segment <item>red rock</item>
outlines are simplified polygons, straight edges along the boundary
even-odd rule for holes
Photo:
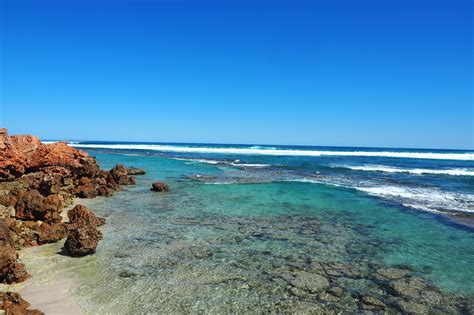
[[[1,128],[0,131],[0,180],[11,180],[20,176],[25,172],[25,168],[27,163],[26,158],[21,156],[11,142],[10,138],[5,128]]]
[[[170,191],[170,190],[169,186],[166,183],[159,181],[152,183],[152,187],[151,190],[157,192],[166,192]]]
[[[24,281],[29,278],[30,278],[30,274],[27,271],[25,265],[17,260],[17,261],[12,262],[9,266],[9,271],[4,279],[4,282],[8,284],[19,283]]]
[[[93,212],[83,205],[78,204],[73,209],[69,210],[67,214],[70,222],[77,225],[82,226],[91,225],[96,227],[105,224],[105,219],[96,216]]]
[[[28,309],[30,305],[27,301],[22,298],[18,293],[10,292],[0,292],[0,310],[5,311],[5,315],[44,315],[44,313],[36,309]]]
[[[92,185],[88,184],[89,185],[81,185],[75,188],[74,193],[77,197],[84,198],[93,198],[97,197],[99,193],[98,192],[96,188]]]
[[[42,196],[38,190],[32,189],[27,190],[23,189],[19,189],[10,192],[7,196],[0,197],[0,204],[7,206],[13,206],[15,209],[15,217],[22,220],[31,220],[35,221],[39,220],[47,222],[60,222],[61,220],[62,203],[57,194],[50,195],[47,197]]]
[[[127,168],[123,165],[119,164],[117,164],[114,168],[110,170],[110,174],[114,181],[119,185],[131,185],[135,184],[135,180],[133,177],[129,177]]]
[[[102,237],[101,233],[95,226],[91,225],[87,225],[85,226],[79,227],[71,229],[68,233],[68,236],[64,245],[65,248],[71,256],[75,257],[79,257],[89,255],[95,253],[99,241]]]
[[[109,197],[113,195],[114,191],[115,190],[111,188],[106,186],[101,186],[97,189],[99,197],[100,196]]]
[[[50,243],[56,242],[66,237],[68,231],[66,225],[63,223],[59,223],[53,224],[43,223],[39,228],[38,242],[41,244]]]
[[[10,141],[13,146],[17,152],[28,160],[29,159],[33,156],[40,147],[44,146],[38,138],[34,136],[28,135],[21,135],[17,136],[12,136],[10,137]]]
[[[27,135],[17,136],[8,136],[6,129],[0,128],[0,180],[11,180],[19,177],[26,173],[29,173],[51,167],[63,167],[74,172],[78,177],[83,176],[93,177],[98,174],[100,169],[94,158],[90,157],[87,153],[73,148],[63,142],[59,142],[50,144],[42,144],[40,140],[36,137]]]
[[[15,245],[10,233],[9,225],[7,223],[5,219],[0,219],[0,282],[8,283],[8,284],[25,281],[29,276],[24,265],[17,260],[17,255],[14,247]]]
[[[0,282],[3,282],[9,272],[11,263],[17,260],[16,253],[14,247],[14,242],[10,234],[9,227],[7,224],[5,219],[0,219]]]
[[[42,168],[50,166],[64,166],[70,168],[80,168],[82,164],[81,159],[88,157],[87,153],[75,149],[69,146],[63,142],[57,142],[51,144],[43,145],[39,146],[32,156],[29,162],[29,168],[36,169]]]

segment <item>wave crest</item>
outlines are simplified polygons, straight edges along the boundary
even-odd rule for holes
[[[410,152],[388,151],[339,151],[317,150],[285,149],[280,149],[264,147],[235,148],[229,147],[206,147],[169,145],[149,144],[87,144],[80,143],[70,145],[78,148],[128,150],[146,150],[166,152],[192,153],[215,154],[231,154],[254,155],[289,156],[344,156],[367,157],[382,157],[399,158],[422,159],[455,160],[474,160],[474,153],[452,153],[430,152]]]
[[[345,168],[358,171],[373,171],[377,172],[398,173],[406,173],[418,175],[425,175],[429,174],[438,175],[464,176],[474,176],[474,170],[470,169],[459,168],[451,169],[431,169],[415,168],[411,169],[407,168],[400,168],[381,165],[363,165],[359,166],[343,165],[334,165],[331,167],[336,167]]]

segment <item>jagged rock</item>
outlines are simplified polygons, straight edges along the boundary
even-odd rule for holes
[[[152,187],[151,190],[157,192],[166,192],[170,191],[170,190],[169,186],[166,183],[159,181],[152,183]]]
[[[30,277],[30,275],[27,271],[25,265],[17,260],[11,263],[8,268],[9,270],[5,277],[3,281],[8,284],[17,283],[23,282],[24,281]]]
[[[66,237],[67,233],[67,228],[65,224],[63,223],[59,223],[53,224],[43,223],[39,228],[38,242],[41,244],[50,243],[56,242]]]
[[[10,271],[10,266],[12,262],[16,261],[17,257],[14,247],[14,242],[10,235],[9,227],[4,219],[0,219],[0,282],[3,282],[6,277]]]
[[[99,196],[109,197],[113,195],[115,190],[109,187],[104,185],[105,186],[100,186],[97,190]]]
[[[6,128],[0,128],[0,180],[11,180],[19,177],[25,172],[25,168],[27,164],[27,160],[15,147],[11,140],[11,137],[9,137]]]
[[[25,221],[17,220],[13,218],[6,219],[6,221],[10,229],[10,234],[15,244],[15,249],[21,249],[25,247],[29,247],[38,245],[37,241],[39,228],[39,223],[35,221]]]
[[[81,198],[93,198],[97,197],[99,193],[97,189],[92,185],[90,184],[86,184],[88,185],[82,185],[78,186],[75,190],[75,195]]]
[[[74,257],[80,257],[95,253],[98,243],[102,236],[101,232],[95,227],[90,225],[71,229],[68,233],[68,236],[64,246],[70,255]]]
[[[11,180],[19,177],[26,173],[30,173],[52,167],[63,167],[73,173],[78,177],[86,176],[93,177],[99,174],[100,170],[98,165],[94,158],[89,156],[87,153],[73,148],[62,142],[58,142],[50,144],[44,144],[36,137],[28,135],[18,136],[8,136],[6,129],[0,128],[0,180]]]
[[[69,210],[67,214],[70,222],[79,226],[84,226],[91,225],[96,227],[105,224],[105,218],[97,217],[93,212],[83,205],[78,204],[73,209]]]
[[[94,253],[99,241],[102,237],[101,233],[96,227],[105,224],[105,219],[95,216],[95,214],[86,207],[82,205],[76,205],[74,208],[68,211],[68,217],[71,224],[68,232],[68,236],[64,246],[71,256],[78,257],[88,255]]]
[[[127,168],[127,173],[129,176],[132,175],[145,175],[146,173],[147,172],[143,169],[138,168],[134,167],[129,167],[131,168]]]
[[[15,250],[15,245],[13,240],[10,234],[10,230],[8,225],[5,219],[0,219],[0,282],[8,283],[8,284],[12,283],[21,282],[27,279],[29,276],[24,265],[17,260],[18,257]]]
[[[32,189],[19,189],[9,193],[9,194],[0,198],[0,204],[7,206],[13,206],[15,209],[15,217],[22,220],[32,220],[36,221],[39,220],[47,222],[59,222],[61,219],[62,203],[58,196],[53,194],[45,198],[38,190]]]
[[[127,168],[123,165],[122,164],[118,164],[112,169],[111,169],[109,173],[115,182],[120,185],[130,185],[135,184],[135,180],[133,177],[129,177]]]
[[[5,311],[5,315],[44,315],[44,313],[36,309],[28,309],[30,305],[27,301],[22,298],[18,293],[10,292],[0,292],[0,310]]]

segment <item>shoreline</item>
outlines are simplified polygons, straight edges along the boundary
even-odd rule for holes
[[[30,308],[40,310],[46,314],[57,315],[61,315],[65,314],[72,315],[85,315],[86,311],[81,306],[74,295],[75,287],[73,277],[65,277],[64,273],[60,274],[55,274],[39,268],[34,262],[41,260],[47,261],[38,265],[50,270],[55,268],[58,263],[53,261],[59,251],[64,245],[64,239],[59,242],[24,248],[17,251],[19,257],[25,264],[31,275],[31,277],[24,282],[11,284],[0,284],[0,291],[7,291],[18,292],[26,300],[30,303]],[[63,222],[68,222],[67,212],[80,203],[79,198],[74,198],[71,204],[63,208],[61,215]],[[51,278],[47,276],[50,274]]]
[[[35,314],[62,312],[66,309],[68,314],[83,314],[84,312],[72,298],[71,294],[74,290],[69,279],[57,276],[59,268],[50,262],[67,264],[70,257],[84,257],[95,253],[98,244],[102,239],[102,232],[97,228],[105,223],[105,219],[97,216],[89,209],[80,203],[77,198],[88,199],[100,196],[109,197],[126,185],[135,185],[135,178],[129,173],[144,174],[143,170],[127,168],[118,164],[109,171],[102,170],[94,157],[90,156],[86,152],[75,149],[62,142],[51,144],[44,144],[37,137],[29,135],[9,136],[6,128],[0,128],[0,290],[0,308],[8,314],[31,312]],[[36,260],[40,260],[40,266],[32,262]],[[25,299],[15,291],[25,294]],[[54,253],[47,252],[54,248]]]

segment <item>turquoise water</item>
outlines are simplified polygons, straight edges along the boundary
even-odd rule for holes
[[[80,285],[78,294],[87,310],[95,313],[166,312],[265,312],[270,310],[293,311],[315,301],[313,295],[300,295],[288,289],[285,275],[305,270],[317,263],[340,263],[361,270],[361,276],[342,280],[330,279],[332,286],[341,286],[353,295],[354,291],[380,295],[381,289],[375,286],[367,269],[372,265],[408,269],[448,294],[474,296],[474,234],[472,228],[459,225],[439,213],[405,206],[394,198],[382,198],[334,181],[307,181],[302,175],[319,168],[321,175],[326,157],[303,158],[259,157],[239,157],[237,164],[266,164],[255,166],[233,165],[229,162],[224,163],[215,156],[157,156],[148,152],[107,152],[90,150],[104,169],[108,169],[119,163],[146,169],[147,175],[137,177],[137,185],[128,187],[111,198],[80,201],[108,220],[103,230],[104,236],[97,253],[88,264],[74,269]],[[397,185],[404,176],[407,187],[419,183],[424,188],[433,187],[439,191],[461,193],[452,204],[470,211],[471,203],[459,196],[469,196],[472,179],[468,176],[396,174]],[[467,170],[473,162],[434,162],[430,160],[416,162],[432,164],[415,167],[432,168],[434,164],[456,164],[451,168]],[[153,193],[149,189],[154,180],[165,180],[172,189],[169,193]],[[347,297],[342,310],[349,313],[358,309],[355,303]],[[358,170],[345,171],[347,180],[362,180]],[[383,185],[388,173],[367,176]],[[347,164],[349,161],[334,161],[334,156],[329,163]],[[442,199],[440,208],[446,209],[446,204]],[[236,161],[233,156],[225,161]],[[431,207],[438,206],[430,200]]]

